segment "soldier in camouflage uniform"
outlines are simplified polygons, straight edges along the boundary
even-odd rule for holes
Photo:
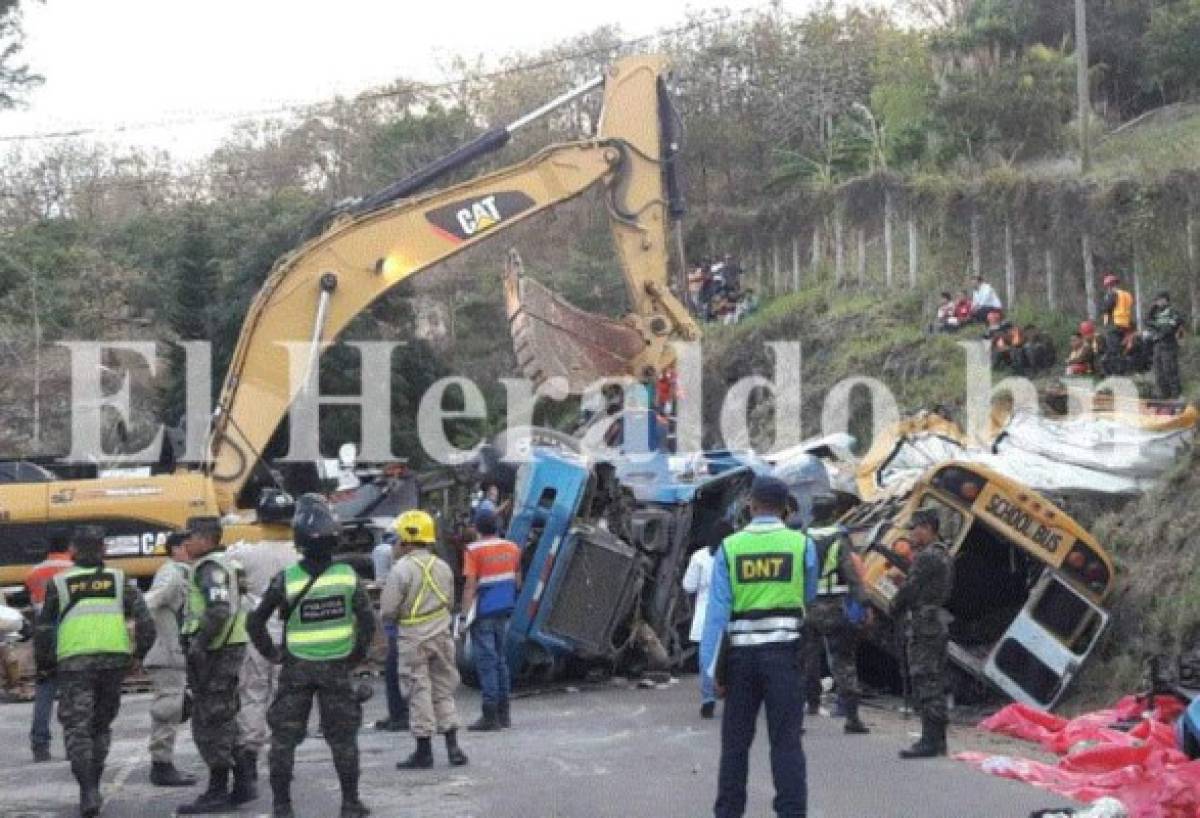
[[[86,818],[99,815],[101,804],[99,786],[111,740],[111,725],[119,710],[122,681],[131,664],[131,657],[143,658],[154,642],[154,623],[137,588],[126,582],[123,572],[103,565],[103,529],[86,525],[76,530],[69,548],[75,567],[57,575],[47,587],[44,605],[38,616],[35,633],[35,658],[39,677],[56,674],[59,694],[59,719],[64,729],[65,743],[72,771],[80,787],[80,812]],[[125,620],[134,621],[134,640],[131,646]]]
[[[181,633],[187,641],[188,683],[193,695],[192,733],[194,742],[210,773],[208,788],[194,802],[180,806],[177,811],[181,815],[219,813],[226,812],[258,797],[252,774],[236,745],[237,733],[236,717],[239,709],[238,684],[247,641],[243,604],[244,582],[239,566],[217,550],[222,534],[219,517],[197,517],[188,521],[186,546],[193,562],[186,619]],[[233,773],[233,788],[228,782]]]
[[[349,565],[331,560],[340,538],[340,525],[323,497],[311,493],[299,498],[293,523],[294,540],[303,560],[274,576],[255,611],[249,616],[248,629],[255,646],[266,659],[283,664],[276,696],[266,716],[271,729],[271,745],[268,757],[274,818],[295,818],[290,793],[296,747],[304,740],[314,697],[318,700],[322,733],[331,750],[342,793],[341,818],[361,818],[370,814],[357,795],[360,771],[357,734],[361,721],[361,703],[351,682],[351,670],[366,657],[374,632],[375,620],[366,588]],[[284,623],[282,648],[273,643],[267,625],[277,611]]]
[[[820,694],[820,675],[822,654],[827,655],[837,691],[842,701],[845,713],[844,732],[851,734],[864,734],[870,732],[859,718],[860,689],[857,674],[858,624],[850,621],[846,605],[851,600],[860,605],[864,602],[862,583],[853,559],[852,547],[842,531],[836,530],[831,533],[812,531],[818,550],[818,563],[821,567],[816,600],[810,605],[806,625],[805,652],[806,686],[810,714],[817,712]]]
[[[1168,291],[1159,291],[1147,317],[1147,325],[1153,337],[1153,369],[1159,398],[1166,400],[1177,399],[1183,394],[1179,366],[1179,340],[1184,324],[1183,318],[1170,302],[1170,297]]]
[[[922,721],[922,736],[912,747],[899,753],[902,758],[926,758],[947,754],[946,734],[948,710],[945,692],[945,674],[948,656],[948,629],[942,618],[943,606],[949,598],[953,583],[953,564],[946,544],[938,539],[940,520],[931,508],[915,512],[908,527],[915,556],[906,579],[892,600],[892,613],[899,618],[911,613],[908,642],[908,662],[912,690]]]

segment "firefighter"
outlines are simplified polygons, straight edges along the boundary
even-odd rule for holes
[[[1179,340],[1183,331],[1184,321],[1176,309],[1171,305],[1169,291],[1160,291],[1156,296],[1147,318],[1147,325],[1153,339],[1153,366],[1157,390],[1161,399],[1170,400],[1179,398],[1182,394],[1178,357],[1179,349]]]
[[[134,656],[139,660],[147,654],[155,638],[154,623],[141,595],[120,570],[104,566],[104,531],[97,526],[80,526],[74,533],[69,550],[75,567],[56,575],[48,586],[35,631],[35,658],[39,677],[56,676],[59,696],[59,715],[72,772],[80,788],[80,814],[86,818],[99,815],[101,806],[99,787],[111,741],[111,725],[120,708],[121,684]],[[125,620],[134,622],[134,640],[131,644]]]
[[[808,614],[809,631],[805,649],[805,667],[808,678],[809,714],[814,714],[819,701],[821,660],[823,655],[827,655],[838,694],[841,699],[845,715],[844,732],[848,734],[865,734],[870,731],[859,718],[860,692],[857,675],[857,652],[859,637],[859,616],[865,615],[863,588],[848,539],[841,530],[823,542],[818,537],[818,563],[821,567],[815,599]]]
[[[413,753],[396,767],[403,770],[426,769],[433,766],[432,737],[435,731],[444,735],[449,763],[453,766],[464,766],[469,760],[456,741],[459,722],[453,695],[460,681],[455,662],[455,646],[451,628],[454,599],[454,578],[450,567],[431,552],[436,540],[436,528],[432,517],[422,510],[410,510],[399,516],[394,523],[402,555],[391,570],[381,596],[381,614],[383,622],[397,622],[401,685],[408,699],[410,728],[417,745]]]
[[[1130,292],[1120,288],[1120,279],[1115,274],[1107,273],[1102,281],[1105,294],[1101,309],[1104,325],[1107,327],[1103,367],[1105,375],[1124,374],[1127,368],[1125,360],[1129,353],[1134,336],[1135,323],[1134,316],[1134,298]]]
[[[188,683],[193,695],[192,731],[194,742],[210,774],[208,787],[194,802],[180,806],[176,811],[183,815],[226,812],[258,797],[252,774],[237,743],[238,684],[248,639],[242,602],[244,579],[239,566],[217,550],[223,531],[218,517],[195,517],[187,522],[187,549],[193,564],[186,618],[181,632],[187,641]],[[233,786],[229,783],[232,772]]]
[[[922,737],[909,749],[900,752],[902,758],[928,758],[947,754],[946,733],[948,713],[945,691],[945,674],[948,657],[948,629],[942,618],[942,607],[949,598],[953,583],[953,568],[947,545],[939,539],[940,521],[934,510],[922,509],[913,514],[909,526],[914,557],[908,576],[892,600],[893,615],[901,618],[910,613],[907,644],[909,671],[913,693],[922,721]]]
[[[750,508],[754,519],[742,531],[726,538],[715,556],[711,588],[701,650],[701,666],[715,678],[717,694],[725,698],[715,818],[736,818],[746,814],[748,761],[759,711],[765,703],[771,752],[776,814],[782,818],[802,818],[807,812],[806,763],[801,741],[804,713],[802,639],[807,602],[815,595],[816,560],[806,535],[788,528],[782,520],[790,498],[787,484],[775,477],[759,476],[752,483]]]
[[[351,682],[351,670],[366,657],[375,630],[374,616],[366,589],[351,565],[332,561],[342,529],[324,497],[308,493],[298,500],[293,521],[294,540],[304,558],[273,576],[260,603],[248,619],[248,631],[258,652],[272,663],[282,663],[277,692],[266,716],[271,729],[269,764],[274,818],[294,818],[290,792],[296,747],[304,740],[314,697],[318,701],[322,733],[330,748],[342,793],[340,818],[362,818],[370,813],[357,793],[360,773],[357,733],[361,722],[361,699]],[[267,626],[277,611],[284,623],[281,648],[275,645]]]

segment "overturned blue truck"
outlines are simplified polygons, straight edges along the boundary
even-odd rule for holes
[[[775,471],[790,484],[803,516],[811,517],[812,508],[837,502],[822,462],[814,456],[803,456],[775,466],[752,454],[717,451],[685,457],[662,453],[597,462],[565,447],[533,445],[525,454],[513,477],[513,512],[506,536],[521,547],[523,583],[507,636],[507,655],[515,679],[536,683],[590,671],[631,673],[662,672],[683,668],[694,655],[695,647],[687,641],[692,606],[680,583],[693,551],[719,541],[748,521],[748,490],[755,474]],[[468,682],[473,681],[469,640],[460,651],[460,668]]]

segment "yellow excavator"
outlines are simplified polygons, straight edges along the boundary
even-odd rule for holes
[[[288,538],[270,492],[258,503],[242,503],[245,488],[260,464],[260,455],[305,383],[291,381],[287,343],[309,343],[311,365],[357,315],[395,286],[522,221],[597,188],[603,191],[615,245],[632,311],[621,322],[581,312],[525,277],[506,280],[507,309],[521,366],[535,382],[562,375],[575,389],[601,376],[652,378],[673,362],[672,341],[698,339],[698,327],[668,287],[671,225],[683,212],[676,165],[678,133],[669,94],[667,61],[658,55],[620,59],[600,77],[562,95],[507,126],[492,129],[438,161],[331,216],[321,232],[278,260],[248,311],[215,409],[204,464],[162,476],[0,484],[0,586],[17,585],[50,545],[66,539],[73,525],[92,522],[106,527],[108,556],[133,576],[148,577],[160,562],[165,534],[193,516],[218,514],[227,519],[226,541]],[[508,143],[521,128],[597,88],[603,90],[602,112],[596,136],[553,145],[509,167],[442,189],[433,189],[438,180]]]

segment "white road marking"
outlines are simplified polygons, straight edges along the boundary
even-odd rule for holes
[[[108,807],[121,791],[124,785],[136,766],[140,765],[143,761],[144,756],[140,753],[135,753],[126,759],[107,789],[107,793],[104,797],[101,809],[102,815]]]

